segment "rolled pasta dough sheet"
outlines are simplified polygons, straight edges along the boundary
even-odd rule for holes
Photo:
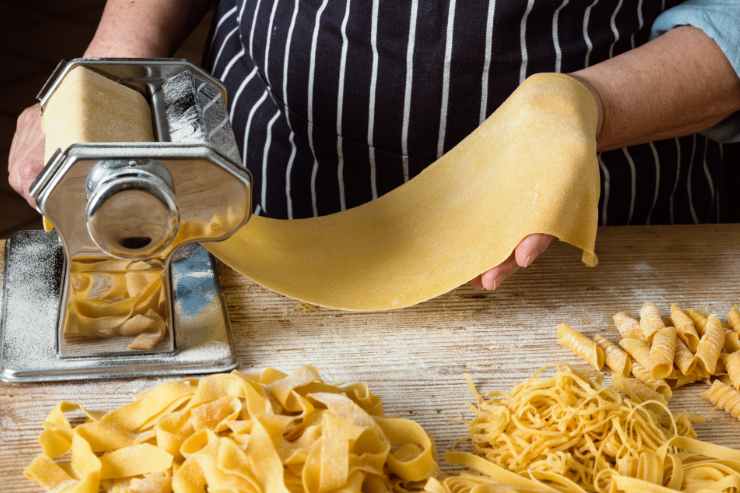
[[[145,98],[136,91],[83,66],[78,66],[69,71],[44,108],[42,116],[42,123],[45,135],[45,163],[57,148],[64,150],[70,145],[76,143],[103,142],[148,142],[154,140],[150,108]]]
[[[504,104],[475,131],[412,180],[372,202],[338,213],[309,219],[283,220],[255,217],[227,241],[205,245],[219,259],[246,276],[274,291],[313,304],[345,310],[382,310],[406,307],[446,293],[506,259],[522,238],[533,233],[547,233],[583,250],[583,262],[592,267],[598,262],[594,252],[597,223],[599,180],[595,143],[597,108],[590,91],[573,78],[557,74],[542,74],[529,78]]]
[[[412,180],[372,202],[342,212],[310,219],[280,220],[255,216],[229,240],[204,245],[216,256],[237,271],[276,292],[315,305],[353,311],[387,310],[407,307],[450,291],[507,258],[521,239],[532,233],[548,233],[582,250],[584,264],[596,265],[595,246],[599,181],[595,144],[598,108],[590,91],[575,79],[561,74],[540,74],[529,78],[476,130]],[[71,87],[54,95],[43,117],[48,143],[61,148],[75,142],[151,139],[150,109],[127,88],[84,69],[74,69],[63,82]],[[88,92],[101,87],[105,88],[106,108],[92,106]],[[119,120],[118,124],[105,123],[105,132],[93,132],[90,127],[100,126],[101,111]],[[66,115],[50,110],[57,98]],[[135,135],[139,126],[145,127],[141,135]]]

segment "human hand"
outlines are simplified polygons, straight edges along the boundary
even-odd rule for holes
[[[44,136],[41,121],[41,112],[39,103],[25,109],[17,119],[16,131],[13,138],[8,159],[9,184],[18,193],[34,208],[36,203],[29,194],[29,186],[44,167]]]
[[[549,246],[555,238],[551,235],[541,234],[530,234],[519,243],[510,257],[500,264],[481,274],[471,281],[472,285],[480,289],[493,290],[497,289],[504,281],[521,267],[525,268],[531,265]]]

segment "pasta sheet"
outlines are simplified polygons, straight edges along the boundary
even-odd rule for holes
[[[560,74],[540,74],[530,77],[479,128],[412,180],[374,201],[340,213],[308,219],[282,220],[254,217],[230,239],[206,247],[228,265],[270,289],[312,304],[347,310],[380,310],[406,307],[447,292],[507,259],[520,240],[531,233],[548,233],[583,250],[583,261],[592,267],[597,261],[594,251],[599,183],[595,144],[597,107],[590,92],[575,79]]]

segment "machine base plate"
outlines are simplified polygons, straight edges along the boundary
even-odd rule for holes
[[[164,376],[218,372],[232,370],[237,364],[230,341],[228,320],[215,273],[213,259],[200,245],[187,245],[173,254],[171,269],[172,286],[174,294],[173,311],[175,319],[175,352],[139,354],[134,351],[125,354],[60,358],[57,352],[57,325],[61,279],[64,271],[63,247],[56,234],[34,230],[17,232],[6,241],[4,279],[0,309],[0,380],[7,382],[38,382]]]

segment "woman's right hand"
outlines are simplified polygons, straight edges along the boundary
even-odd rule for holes
[[[13,138],[9,154],[8,162],[9,184],[18,193],[34,208],[36,203],[29,194],[29,187],[44,167],[44,136],[41,121],[41,111],[39,103],[25,109],[18,117],[16,131]]]

